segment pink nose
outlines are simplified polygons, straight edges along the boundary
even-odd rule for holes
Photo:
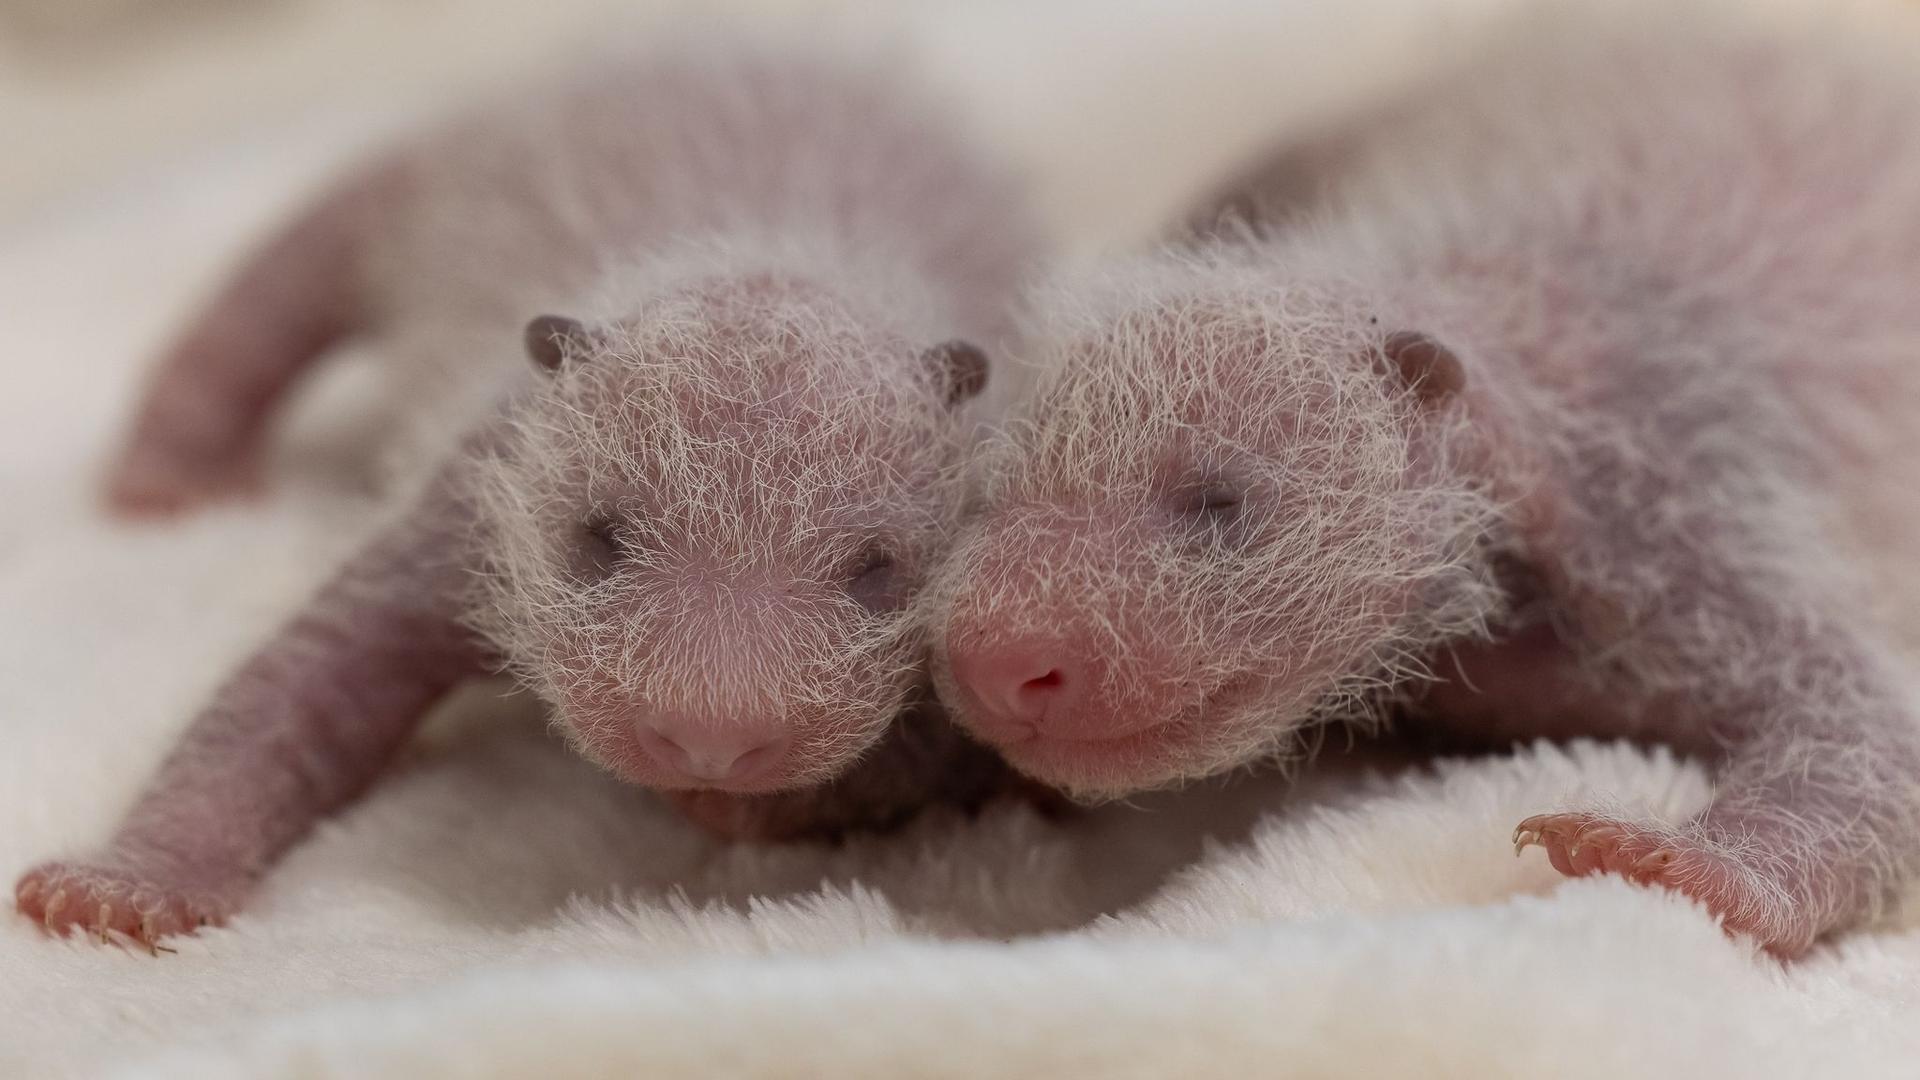
[[[1028,734],[1071,720],[1087,690],[1087,678],[1054,648],[1027,643],[1014,643],[1007,646],[958,650],[950,657],[954,678],[979,706],[987,727]]]
[[[776,762],[785,749],[787,740],[784,734],[755,729],[715,728],[656,719],[638,730],[641,744],[659,763],[692,779],[705,782],[741,781],[760,773]]]

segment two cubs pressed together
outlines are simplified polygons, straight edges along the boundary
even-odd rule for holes
[[[581,750],[627,779],[678,792],[691,813],[759,834],[883,821],[926,799],[975,801],[1013,782],[930,704],[920,660],[953,718],[1027,777],[1077,795],[1106,796],[1208,775],[1303,747],[1317,726],[1397,718],[1488,740],[1584,734],[1660,739],[1719,760],[1719,795],[1697,821],[1651,824],[1588,808],[1519,823],[1564,873],[1614,872],[1682,890],[1782,954],[1871,914],[1911,873],[1920,850],[1919,567],[1898,557],[1920,540],[1920,305],[1920,79],[1903,48],[1702,7],[1685,12],[1547,4],[1421,99],[1354,127],[1313,157],[1307,206],[1280,199],[1301,177],[1271,175],[1235,194],[1245,225],[1035,285],[1047,257],[1019,188],[887,70],[736,45],[654,58],[403,151],[346,186],[260,254],[167,361],[113,477],[119,506],[174,509],[244,479],[269,409],[301,367],[339,335],[375,330],[418,341],[492,405],[416,502],[215,697],[107,849],[29,873],[18,902],[45,923],[153,938],[224,917],[287,844],[366,785],[430,704],[460,679],[506,665],[542,694]],[[980,387],[1012,356],[1034,363],[1033,384],[1008,405]],[[496,361],[501,340],[525,339],[542,377]]]

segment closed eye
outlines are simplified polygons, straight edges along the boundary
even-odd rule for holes
[[[1211,481],[1182,489],[1173,496],[1173,508],[1182,515],[1204,521],[1229,521],[1238,517],[1244,508],[1246,496],[1240,487],[1224,481]]]
[[[1164,503],[1168,523],[1174,534],[1185,544],[1195,545],[1212,555],[1238,551],[1253,541],[1255,536],[1249,490],[1237,481],[1209,477],[1169,491]]]
[[[605,576],[613,571],[617,564],[631,557],[631,546],[612,518],[604,515],[594,515],[582,521],[580,548],[584,567],[595,576]]]
[[[1244,496],[1238,491],[1222,487],[1209,488],[1199,499],[1198,512],[1205,515],[1220,516],[1237,511],[1243,506]]]
[[[903,598],[897,559],[889,545],[877,538],[865,543],[848,562],[844,578],[848,594],[870,611],[884,611],[897,607]]]

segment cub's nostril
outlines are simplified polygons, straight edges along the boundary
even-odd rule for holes
[[[637,736],[645,751],[661,764],[676,770],[684,770],[687,754],[678,742],[650,728],[643,726],[637,729]]]
[[[961,693],[958,709],[962,722],[987,739],[1010,741],[1031,737],[1063,725],[1070,728],[1081,722],[1086,697],[1095,689],[1094,669],[1089,667],[1071,642],[1025,640],[952,649],[947,656],[948,669]]]
[[[757,774],[776,759],[784,749],[784,740],[777,740],[744,750],[731,763],[725,776],[719,779],[738,779]]]
[[[1021,687],[1022,691],[1029,694],[1038,694],[1043,696],[1061,689],[1064,685],[1065,679],[1063,674],[1057,667],[1048,671],[1043,675],[1028,679]]]
[[[1026,721],[1044,724],[1055,718],[1072,696],[1067,691],[1071,690],[1065,671],[1057,666],[1046,667],[1043,674],[1025,679],[1012,688],[1010,706],[1013,714]]]

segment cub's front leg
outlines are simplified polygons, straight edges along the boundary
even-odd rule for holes
[[[1493,645],[1463,647],[1435,665],[1448,679],[1429,695],[1426,710],[1455,728],[1504,738],[1585,735],[1663,741],[1716,760],[1715,797],[1704,813],[1687,822],[1633,821],[1602,805],[1563,807],[1518,822],[1513,838],[1517,851],[1539,845],[1557,870],[1572,877],[1606,872],[1682,892],[1778,954],[1797,955],[1823,934],[1869,917],[1920,865],[1920,718],[1892,655],[1867,625],[1829,613],[1830,595],[1812,582],[1704,568],[1681,574],[1682,550],[1671,557],[1677,572],[1654,576],[1661,558],[1643,545],[1636,571],[1665,585],[1656,595],[1619,598],[1567,592],[1559,596],[1559,632],[1541,624]]]
[[[222,687],[190,727],[109,841],[98,850],[36,866],[19,881],[14,894],[19,911],[56,933],[78,928],[104,937],[118,932],[146,944],[228,918],[260,875],[319,819],[353,800],[374,779],[437,698],[488,663],[483,649],[454,618],[462,571],[453,555],[463,535],[446,499],[432,500],[361,552]]]

